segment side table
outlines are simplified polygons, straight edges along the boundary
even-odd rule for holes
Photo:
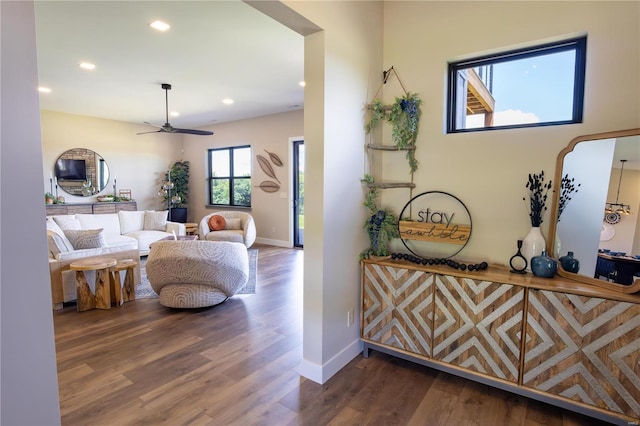
[[[188,235],[193,235],[197,234],[198,223],[185,223],[185,228],[187,236]]]
[[[122,260],[119,260],[116,265],[111,268],[111,275],[110,279],[111,287],[111,296],[117,306],[121,306],[125,302],[135,300],[135,293],[134,270],[137,263],[132,259],[126,259]],[[122,278],[121,274],[124,270],[124,281]]]
[[[77,311],[80,312],[96,308],[101,309],[111,309],[109,269],[117,264],[116,258],[90,258],[76,261],[70,264],[69,268],[75,272],[77,299]],[[89,282],[94,282],[94,292],[92,292]]]

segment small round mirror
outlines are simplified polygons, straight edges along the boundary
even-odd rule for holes
[[[106,188],[109,180],[109,169],[105,160],[98,154],[92,150],[81,148],[75,148],[65,151],[57,160],[55,166],[55,175],[58,187],[71,195],[78,196],[93,196]]]

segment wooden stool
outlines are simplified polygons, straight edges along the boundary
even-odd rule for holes
[[[111,296],[117,306],[121,306],[125,302],[135,300],[135,293],[134,270],[137,262],[132,259],[125,259],[117,262],[117,264],[110,269],[111,277]],[[121,278],[121,271],[125,271],[124,282]]]
[[[117,264],[117,260],[113,258],[91,258],[76,261],[70,264],[69,268],[75,272],[77,299],[77,311],[80,312],[96,308],[101,309],[110,309],[111,307],[109,276],[108,270]],[[87,276],[94,276],[95,293],[92,293]]]

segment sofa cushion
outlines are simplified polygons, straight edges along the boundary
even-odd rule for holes
[[[224,217],[220,215],[213,215],[209,218],[208,222],[209,228],[212,231],[220,231],[224,229],[226,225],[226,221]]]
[[[64,234],[64,232],[54,220],[52,217],[47,217],[46,222],[46,229],[57,235],[59,239],[55,241],[55,244],[59,246],[59,252],[66,252],[70,251],[74,249],[71,243],[68,239]]]
[[[65,230],[65,234],[76,250],[83,249],[99,248],[107,246],[103,229],[92,229],[88,230]]]
[[[75,214],[80,223],[83,230],[93,230],[101,228],[103,229],[105,234],[120,234],[120,223],[118,214],[114,213],[107,214]]]
[[[244,234],[242,230],[223,230],[221,231],[211,232],[205,235],[205,240],[212,241],[223,241],[240,243],[244,243]]]
[[[133,249],[137,249],[138,241],[134,238],[128,236],[111,234],[107,235],[105,234],[106,243],[108,247],[120,247],[125,246],[130,250],[133,243],[134,245]]]
[[[150,248],[150,244],[156,241],[160,240],[169,236],[173,237],[173,234],[168,233],[163,231],[143,230],[129,233],[125,236],[135,238],[138,242],[138,248],[140,252],[144,254],[148,252]]]
[[[144,227],[145,211],[119,211],[118,215],[120,223],[120,234],[124,235],[131,232],[138,231],[142,230]]]
[[[165,231],[167,222],[168,211],[144,211],[144,223],[143,230],[148,230]]]
[[[241,220],[240,218],[226,218],[226,224],[225,229],[228,230],[240,230],[242,229],[242,225]]]
[[[60,235],[50,230],[47,230],[47,237],[49,253],[50,257],[55,259],[60,253],[65,253],[69,251],[67,248]]]
[[[63,230],[81,230],[82,227],[79,221],[75,215],[53,215],[53,219],[58,226]]]

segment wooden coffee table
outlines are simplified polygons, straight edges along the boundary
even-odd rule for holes
[[[92,309],[111,309],[110,284],[109,269],[117,264],[116,258],[104,258],[92,258],[79,260],[70,264],[69,268],[75,272],[77,299],[77,311],[80,312]],[[93,281],[95,286],[95,293],[91,291],[88,280]]]

